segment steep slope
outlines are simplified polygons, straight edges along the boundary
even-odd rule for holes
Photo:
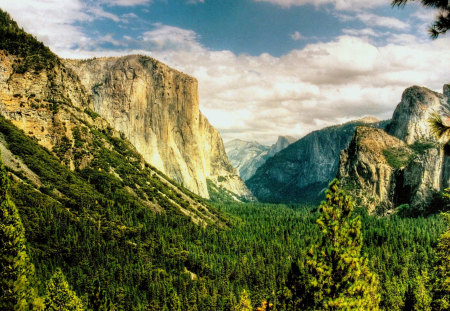
[[[273,156],[277,153],[286,148],[291,144],[295,142],[297,139],[291,136],[279,136],[275,144],[272,145],[269,150],[267,154],[268,157],[272,157]]]
[[[366,119],[350,122],[342,125],[334,126],[313,132],[309,134],[297,141],[267,160],[246,183],[249,188],[259,200],[271,202],[290,202],[317,201],[321,190],[335,177],[337,172],[340,152],[347,147],[357,126],[361,124],[378,121],[372,118]],[[377,126],[384,126],[383,122],[373,124]]]
[[[254,173],[258,167],[260,167],[266,160],[267,154],[270,148],[259,143],[255,141],[251,142],[236,139],[225,143],[225,149],[232,165],[235,167],[241,177],[244,181],[248,180]]]
[[[242,179],[245,181],[251,178],[259,167],[270,157],[271,157],[288,146],[296,140],[295,138],[288,136],[279,136],[276,143],[269,147],[261,144],[255,141],[253,142],[249,142],[237,139],[225,143],[225,149],[231,163],[237,170]]]
[[[69,59],[64,63],[78,74],[82,83],[93,97],[93,110],[107,120],[114,129],[124,134],[143,156],[145,160],[187,188],[203,197],[208,199],[207,179],[239,196],[251,198],[252,196],[229,162],[219,133],[200,112],[196,79],[175,70],[149,57],[132,55],[118,58],[103,58],[78,61]]]
[[[344,185],[358,200],[361,205],[367,207],[369,211],[384,214],[392,212],[393,208],[402,204],[408,204],[412,207],[419,210],[426,208],[435,193],[448,185],[448,156],[444,155],[443,145],[431,134],[429,119],[433,112],[439,112],[447,99],[443,95],[431,91],[425,88],[415,86],[405,90],[390,122],[386,128],[387,133],[380,130],[361,128],[357,129],[349,146],[341,155],[338,176]]]
[[[42,44],[19,28],[6,13],[0,12],[0,115],[11,121],[12,125],[2,119],[6,144],[3,146],[21,158],[23,162],[30,161],[27,168],[41,178],[33,178],[28,174],[28,179],[42,181],[33,184],[35,188],[56,189],[49,192],[53,198],[71,207],[83,204],[107,206],[106,200],[112,200],[116,204],[133,201],[132,205],[161,212],[170,211],[190,217],[194,222],[204,224],[214,223],[218,219],[199,198],[178,186],[157,170],[147,164],[130,143],[116,131],[110,127],[107,121],[93,112],[93,103],[75,73],[65,66],[58,57]],[[53,156],[79,176],[74,178],[71,173],[65,173],[60,176],[56,173],[55,160],[44,169],[38,162],[46,161],[33,158],[34,147],[30,149],[28,145],[13,125],[20,129],[47,150],[48,156]],[[82,190],[91,187],[105,197],[100,201],[90,190]],[[82,192],[75,195],[71,187]],[[45,179],[39,174],[47,171]],[[65,176],[69,179],[63,181],[58,179]],[[78,184],[71,183],[78,180]]]
[[[387,158],[391,154],[386,154],[386,150],[396,151],[395,155],[402,166],[406,163],[412,154],[412,150],[401,140],[388,134],[384,130],[363,126],[358,126],[355,131],[353,138],[348,148],[341,152],[338,176],[346,190],[352,193],[354,197],[359,198],[358,204],[366,207],[370,212],[374,212],[375,208],[383,204],[386,210],[392,208],[395,194],[395,167],[389,163]]]

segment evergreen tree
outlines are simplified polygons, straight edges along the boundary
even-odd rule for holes
[[[50,310],[54,311],[58,310],[76,311],[80,311],[84,310],[84,308],[81,299],[77,297],[74,291],[71,290],[67,281],[66,280],[64,275],[60,268],[57,268],[56,272],[53,275],[47,284],[47,295],[45,299],[45,306],[46,310]]]
[[[6,171],[0,158],[0,310],[22,310],[39,309],[40,301],[37,296],[37,292],[32,283],[34,279],[34,266],[30,261],[27,254],[25,235],[25,231],[20,216],[16,207],[9,197],[9,182]]]
[[[437,252],[436,273],[435,282],[433,290],[433,299],[432,306],[434,310],[446,310],[450,309],[450,213],[443,213],[442,215],[446,220],[448,225],[447,230],[443,233],[439,239],[437,248]]]
[[[319,209],[320,215],[317,222],[322,234],[321,242],[310,249],[306,263],[307,272],[305,297],[313,297],[313,299],[305,299],[304,308],[308,310],[378,310],[380,299],[377,289],[378,285],[377,276],[368,269],[368,259],[361,256],[362,237],[361,230],[361,223],[359,217],[351,218],[353,205],[349,196],[345,195],[339,188],[339,182],[335,180],[330,183],[326,196],[326,201],[322,202]]]
[[[249,311],[253,310],[251,305],[251,301],[247,291],[244,289],[241,294],[239,301],[239,303],[234,307],[234,311]]]
[[[392,3],[393,6],[404,6],[407,2],[416,1],[420,1],[423,6],[433,8],[438,10],[438,14],[434,22],[429,29],[429,32],[432,38],[436,38],[440,35],[445,34],[450,27],[450,8],[448,0],[393,0]]]
[[[417,311],[431,311],[431,302],[432,300],[428,288],[427,290],[429,279],[427,271],[423,271],[422,274],[417,276],[415,280],[414,301],[415,299],[414,310]]]

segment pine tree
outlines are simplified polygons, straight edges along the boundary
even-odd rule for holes
[[[81,299],[76,296],[75,292],[71,290],[67,281],[61,269],[57,268],[56,272],[53,275],[47,284],[47,295],[45,299],[45,304],[46,310],[50,310],[54,311],[58,310],[76,311],[80,311],[84,310],[84,308]]]
[[[417,311],[431,311],[431,302],[432,300],[428,288],[427,290],[429,279],[427,271],[423,271],[421,274],[416,277],[415,282],[414,299],[415,301],[414,306],[414,310]]]
[[[450,309],[450,213],[442,213],[443,216],[447,222],[448,226],[446,231],[441,235],[438,242],[437,251],[437,261],[435,265],[436,273],[434,285],[433,290],[433,299],[432,304],[433,310],[446,310]]]
[[[450,27],[450,8],[448,0],[393,0],[392,3],[393,6],[404,6],[408,2],[416,1],[417,2],[421,2],[422,5],[429,8],[437,9],[438,13],[436,17],[434,22],[429,29],[429,32],[432,38],[436,38],[441,35],[445,34]]]
[[[249,311],[253,310],[251,305],[251,301],[249,297],[248,292],[244,289],[241,294],[239,301],[239,302],[234,308],[235,311]]]
[[[37,296],[37,292],[32,283],[34,279],[34,266],[30,261],[27,252],[25,236],[25,231],[20,216],[16,207],[9,197],[9,182],[6,171],[3,164],[0,159],[0,310],[27,310],[40,308],[40,301]]]
[[[313,297],[313,299],[305,299],[304,309],[311,310],[379,310],[380,297],[377,291],[378,283],[376,275],[369,270],[367,259],[361,256],[362,237],[361,230],[361,223],[359,217],[351,217],[353,206],[350,197],[346,195],[339,188],[339,182],[335,180],[330,183],[326,196],[326,201],[322,202],[319,209],[320,215],[317,220],[322,236],[321,242],[310,249],[306,263],[307,272],[305,297]]]

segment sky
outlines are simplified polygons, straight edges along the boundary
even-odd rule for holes
[[[0,8],[9,12],[19,25],[45,43],[58,55],[65,58],[85,58],[134,54],[148,55],[198,79],[201,110],[226,141],[236,138],[272,145],[279,135],[289,135],[299,138],[314,130],[370,115],[383,119],[388,119],[401,99],[402,92],[409,86],[420,85],[442,93],[442,84],[450,82],[450,34],[435,40],[429,38],[427,28],[432,22],[436,12],[422,7],[414,2],[402,8],[392,8],[389,0],[99,0],[0,0]]]

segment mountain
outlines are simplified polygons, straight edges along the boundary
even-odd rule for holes
[[[279,136],[275,144],[272,145],[267,153],[267,156],[270,157],[274,156],[274,155],[287,147],[291,144],[295,142],[297,139],[291,136]]]
[[[219,187],[234,193],[237,197],[252,198],[251,194],[228,160],[220,135],[199,110],[198,84],[196,79],[170,68],[154,59],[144,56],[132,55],[118,58],[98,58],[87,60],[67,60],[63,63],[79,76],[81,83],[93,100],[93,111],[107,120],[112,127],[124,135],[136,148],[145,160],[185,187],[205,198],[209,198],[207,179]]]
[[[214,223],[219,219],[200,198],[177,184],[158,170],[145,161],[132,144],[120,133],[112,128],[106,120],[94,112],[94,104],[77,75],[46,47],[21,29],[4,12],[0,12],[0,102],[2,154],[5,163],[21,182],[20,187],[30,188],[58,204],[78,210],[87,206],[105,208],[114,202],[125,204],[129,207],[145,208],[158,212],[172,211],[177,214],[186,216],[196,223],[205,225]]]
[[[249,188],[260,201],[273,202],[290,202],[317,201],[321,190],[335,177],[337,172],[340,152],[347,147],[357,126],[363,124],[369,123],[375,126],[384,126],[385,122],[372,123],[379,121],[373,117],[359,120],[315,131],[305,136],[267,160],[246,183]]]
[[[391,213],[395,207],[405,204],[416,210],[423,210],[427,208],[437,192],[446,188],[450,185],[449,170],[450,157],[445,154],[443,144],[436,139],[431,130],[429,120],[433,113],[439,112],[445,104],[450,104],[448,95],[449,85],[444,85],[444,95],[422,87],[414,86],[405,90],[390,122],[386,127],[386,131],[365,127],[358,127],[348,148],[341,153],[338,177],[349,192],[356,198],[359,204],[368,208],[369,212],[380,214]]]
[[[236,169],[241,177],[244,181],[248,180],[254,173],[258,167],[260,167],[265,161],[270,147],[261,144],[257,142],[250,142],[237,139],[225,143],[225,149],[231,163]]]
[[[276,143],[269,147],[256,142],[250,142],[237,139],[225,143],[225,149],[231,163],[236,169],[243,180],[246,181],[256,172],[257,168],[264,164],[267,159],[288,146],[295,141],[295,138],[288,136],[279,136]]]

